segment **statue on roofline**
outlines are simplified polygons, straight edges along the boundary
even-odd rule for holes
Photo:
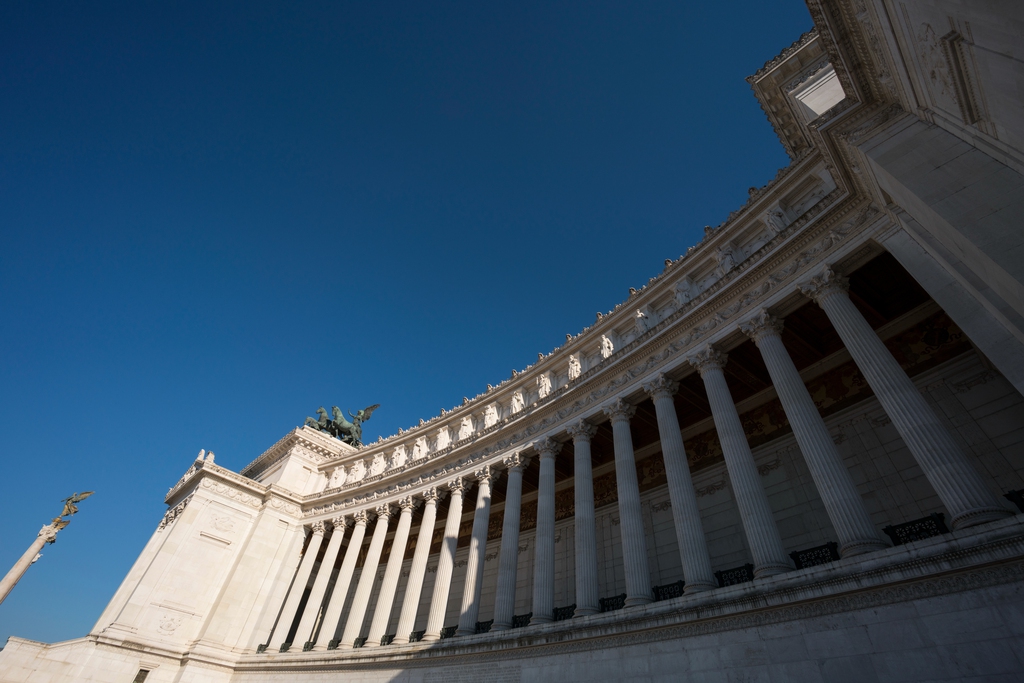
[[[325,407],[317,408],[318,419],[307,417],[303,426],[309,426],[351,445],[358,447],[363,445],[361,440],[362,434],[362,423],[369,420],[374,411],[380,407],[378,403],[358,411],[354,414],[350,412],[351,421],[345,418],[341,410],[336,406],[332,406],[333,417],[329,417]]]

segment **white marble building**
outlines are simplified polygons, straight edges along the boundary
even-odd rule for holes
[[[0,682],[260,683],[274,681],[900,681],[949,680],[1014,681],[1024,679],[1024,158],[1024,8],[995,0],[808,0],[817,26],[748,79],[793,162],[699,242],[587,328],[500,385],[420,425],[357,450],[308,427],[295,429],[237,474],[200,458],[168,492],[166,515],[91,632],[79,639],[52,645],[11,638],[0,655]]]

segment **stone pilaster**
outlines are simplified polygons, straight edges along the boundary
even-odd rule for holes
[[[750,337],[759,348],[780,401],[839,540],[841,555],[846,556],[868,552],[886,547],[875,530],[861,498],[835,446],[831,436],[782,341],[782,322],[762,309],[758,316],[741,326],[741,330]]]
[[[414,628],[421,594],[436,517],[439,494],[437,488],[431,487],[421,494],[424,500],[424,510],[411,564],[409,577],[394,641],[396,644],[409,642],[409,638]]]
[[[321,521],[312,524],[311,537],[297,571],[272,636],[269,641],[268,648],[271,652],[277,652],[284,643],[297,613],[298,607],[314,566],[315,561],[325,534],[325,523]]]
[[[332,520],[333,530],[318,571],[295,635],[296,644],[311,641],[313,632],[333,569],[345,535],[346,524],[344,517],[339,517]]]
[[[478,492],[467,564],[459,626],[456,635],[475,635],[479,612],[480,604],[491,500],[491,485],[496,473],[488,465],[473,475],[478,483]]]
[[[498,576],[492,631],[498,631],[511,628],[514,612],[517,573],[523,472],[529,463],[529,458],[519,453],[504,458],[503,463],[508,471],[508,475],[499,561]]]
[[[684,573],[685,593],[699,592],[717,587],[711,567],[710,559],[693,484],[673,398],[679,385],[662,374],[644,385],[644,389],[651,397],[655,407],[676,535]]]
[[[826,265],[821,274],[801,286],[801,291],[813,299],[826,314],[895,427],[930,483],[951,515],[951,524],[954,529],[992,521],[1012,514],[1003,507],[953,440],[949,433],[908,376],[848,296],[848,282]]]
[[[438,640],[444,627],[452,575],[454,567],[454,561],[462,512],[464,489],[463,479],[460,477],[448,484],[451,497],[439,559],[427,625],[423,638],[424,641]]]
[[[612,424],[621,539],[626,587],[626,606],[647,604],[653,600],[653,596],[648,565],[644,526],[642,518],[634,452],[630,428],[630,419],[635,413],[635,408],[620,398],[604,409]]]
[[[597,431],[597,427],[581,420],[569,428],[568,432],[573,440],[574,455],[575,551],[576,607],[574,617],[600,613],[598,578],[597,550],[591,451],[591,441]]]
[[[353,647],[363,625],[384,543],[388,530],[389,522],[392,512],[390,505],[384,504],[376,508],[377,519],[362,571],[353,598],[345,628],[338,647]]]
[[[401,572],[405,552],[412,521],[415,500],[409,496],[399,500],[398,504],[401,511],[399,519],[375,608],[374,615],[365,645],[370,646],[378,646],[387,629]]]
[[[530,624],[547,623],[553,621],[554,603],[554,547],[555,505],[554,498],[555,476],[555,457],[561,448],[561,444],[547,437],[534,445],[539,455],[540,468],[538,488],[537,519],[534,564],[532,613]]]
[[[770,576],[791,570],[794,566],[786,554],[734,403],[722,369],[728,358],[708,345],[687,360],[699,371],[704,382],[714,421],[744,529],[755,565],[754,573],[756,577]]]

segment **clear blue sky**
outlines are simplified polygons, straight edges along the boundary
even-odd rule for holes
[[[638,288],[745,200],[748,186],[765,184],[788,160],[744,79],[812,25],[802,2],[301,3],[3,3],[0,7],[0,436],[5,453],[0,495],[0,572],[10,566],[72,491],[97,491],[0,608],[0,633],[53,642],[86,634],[162,517],[164,496],[202,448],[215,450],[220,465],[240,469],[324,403],[351,409],[381,403],[365,430],[369,441],[429,417],[521,369]]]

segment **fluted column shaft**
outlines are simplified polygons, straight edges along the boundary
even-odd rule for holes
[[[304,610],[296,632],[296,643],[300,642],[304,644],[312,640],[313,630],[323,602],[326,591],[345,533],[345,518],[337,518],[332,520],[333,530]]]
[[[333,589],[327,605],[320,630],[314,641],[314,650],[319,651],[326,650],[333,639],[340,624],[340,618],[345,605],[355,566],[365,534],[367,522],[367,511],[358,511],[353,516],[354,523],[348,546]]]
[[[612,424],[621,539],[626,587],[626,607],[650,603],[653,599],[648,562],[644,527],[642,517],[635,459],[629,421],[636,408],[620,399],[603,410],[611,419]]]
[[[738,414],[722,370],[726,356],[706,347],[688,360],[699,370],[704,382],[714,421],[743,526],[755,565],[754,574],[758,577],[775,575],[793,569],[793,565],[787,556]]]
[[[498,579],[495,599],[494,618],[491,630],[498,631],[511,628],[514,614],[517,572],[523,471],[529,462],[529,458],[517,453],[504,459],[504,464],[508,470],[501,545],[499,557]]]
[[[428,641],[439,639],[444,626],[450,589],[462,512],[464,489],[462,477],[449,484],[451,495],[444,536],[440,553],[427,625],[423,640]]]
[[[423,514],[412,561],[407,585],[395,637],[393,643],[407,643],[414,628],[418,610],[436,517],[438,494],[437,489],[432,487],[422,494],[425,501]]]
[[[661,375],[643,387],[651,397],[655,407],[674,523],[685,580],[684,590],[686,594],[717,588],[712,569],[699,509],[673,399],[679,384]]]
[[[349,612],[348,618],[338,647],[353,647],[363,625],[385,539],[387,534],[390,517],[392,512],[390,506],[386,504],[377,508],[377,519],[375,527]]]
[[[598,575],[597,552],[591,449],[591,440],[597,431],[597,427],[582,420],[568,429],[573,439],[574,457],[574,500],[576,607],[574,617],[600,613]]]
[[[855,555],[887,547],[877,534],[854,483],[837,450],[830,434],[783,343],[781,335],[782,323],[762,310],[758,317],[741,326],[742,330],[752,338],[760,351],[794,434],[839,540],[841,556]]]
[[[382,637],[386,634],[386,630],[389,622],[400,575],[409,534],[411,527],[414,504],[412,497],[405,497],[398,502],[401,511],[392,545],[390,554],[376,604],[374,614],[365,645],[370,646],[380,645]]]
[[[295,576],[282,610],[276,627],[268,645],[268,651],[277,651],[285,643],[291,626],[297,613],[298,607],[311,573],[325,533],[325,526],[323,522],[316,522],[312,528],[312,535]]]
[[[538,450],[540,467],[538,487],[537,518],[534,563],[532,613],[530,625],[553,622],[554,598],[554,549],[555,503],[554,499],[555,477],[555,457],[562,445],[551,439],[545,439],[534,447]]]
[[[478,493],[474,517],[471,541],[467,561],[467,566],[459,624],[456,635],[475,635],[479,613],[491,500],[491,484],[494,474],[488,465],[474,475],[478,483]]]
[[[950,514],[953,528],[967,527],[1010,515],[967,459],[912,381],[850,299],[847,292],[848,283],[826,266],[822,273],[801,287],[803,292],[814,299],[824,311],[905,443]]]

